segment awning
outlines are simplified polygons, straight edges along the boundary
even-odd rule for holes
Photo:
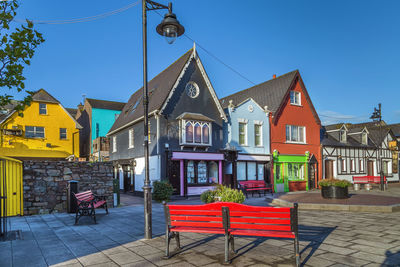
[[[258,161],[267,162],[271,160],[271,156],[269,155],[247,155],[239,154],[237,160],[240,161]]]
[[[183,159],[190,160],[224,160],[224,155],[221,153],[206,153],[186,152],[172,152],[172,160],[179,160]]]

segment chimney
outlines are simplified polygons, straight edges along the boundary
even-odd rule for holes
[[[276,77],[276,74],[273,74],[273,79],[277,78]]]
[[[82,111],[84,106],[83,107],[82,103],[79,103],[78,107],[77,105],[78,109],[78,110]]]

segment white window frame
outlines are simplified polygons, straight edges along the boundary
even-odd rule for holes
[[[350,171],[353,172],[357,171],[355,169],[355,163],[354,159],[350,159],[350,169],[351,167]]]
[[[47,109],[47,104],[45,103],[39,103],[39,115],[47,115],[48,114]],[[44,105],[45,109],[44,107],[45,113],[42,114],[41,111],[42,110],[41,105]]]
[[[113,136],[112,139],[112,152],[114,152],[112,153],[117,152],[117,140],[116,136]]]
[[[290,104],[293,105],[301,106],[301,93],[297,91],[290,91]],[[292,102],[292,100],[293,98],[294,102]],[[297,101],[298,99],[298,103]]]
[[[261,123],[254,123],[254,145],[257,147],[263,147],[263,128]],[[260,138],[260,144],[257,145],[256,142],[256,127],[259,126],[260,128],[260,134],[259,132]]]
[[[181,120],[181,136],[180,145],[202,146],[212,146],[212,123],[210,122],[201,121],[193,120]],[[192,142],[187,142],[186,139],[186,123],[190,123],[193,129],[193,133]],[[198,123],[200,125],[201,131],[201,142],[196,144],[195,139],[195,125]],[[209,132],[208,134],[209,142],[207,143],[204,142],[203,133],[203,127],[207,125],[208,126]]]
[[[238,126],[238,142],[240,146],[247,146],[248,144],[248,123],[243,121],[239,121]],[[242,143],[244,144],[240,143],[240,124],[243,124],[244,126],[244,141],[246,142]]]
[[[128,134],[128,148],[134,148],[134,129],[129,129]]]
[[[306,127],[304,126],[290,125],[286,125],[286,143],[293,143],[302,144],[306,144]],[[293,127],[297,127],[298,129],[297,128],[298,139],[300,139],[300,131],[304,132],[303,133],[303,141],[293,141],[292,138],[293,131]],[[289,131],[289,136],[288,133],[288,129]]]
[[[46,136],[45,131],[45,127],[39,126],[27,126],[29,125],[25,126],[25,137],[28,138],[35,138],[44,139]],[[26,132],[28,132],[26,127],[31,127],[33,128],[33,132],[34,136],[32,137],[26,136]],[[38,133],[37,128],[43,128],[43,137],[37,137],[36,135],[37,131]]]
[[[364,159],[359,159],[359,172],[362,173],[364,172]]]

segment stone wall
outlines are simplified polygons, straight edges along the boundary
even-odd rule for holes
[[[78,181],[78,192],[92,190],[94,194],[106,196],[108,201],[108,205],[112,206],[113,181],[113,170],[111,162],[99,162],[95,163],[83,162],[49,161],[24,161],[23,187],[24,201],[24,214],[28,215],[33,214],[38,214],[58,212],[67,212],[67,189],[68,181],[73,180]]]

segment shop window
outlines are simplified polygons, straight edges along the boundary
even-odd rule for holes
[[[304,168],[304,164],[290,163],[287,164],[288,170],[288,179],[291,180],[304,180],[305,176]]]
[[[218,183],[218,166],[216,162],[212,161],[213,162],[209,162],[208,171],[208,175],[210,185],[211,184]]]
[[[207,178],[207,165],[205,161],[200,161],[198,164],[198,184],[206,184],[208,179]]]
[[[246,162],[237,162],[237,180],[246,180]]]
[[[194,184],[195,182],[195,166],[193,161],[189,161],[187,165],[187,183],[190,184]]]

